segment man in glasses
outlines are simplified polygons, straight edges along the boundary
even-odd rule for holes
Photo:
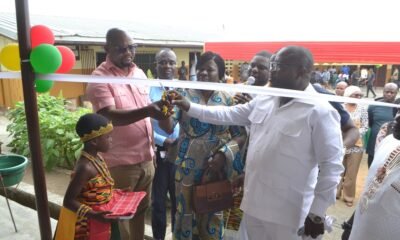
[[[301,226],[305,226],[305,235],[315,238],[319,235],[324,233],[324,223],[325,213],[328,207],[335,202],[335,190],[343,170],[342,161],[343,147],[340,128],[339,115],[327,101],[314,101],[275,96],[258,96],[250,102],[229,107],[210,107],[188,102],[185,98],[179,96],[171,102],[190,114],[189,115],[214,124],[230,124],[250,126],[250,142],[247,154],[246,173],[244,184],[244,197],[240,208],[244,211],[244,217],[242,221],[246,229],[249,239],[261,239],[272,240],[281,239],[290,240],[299,239],[297,232]],[[309,50],[296,46],[287,46],[278,51],[274,59],[270,64],[270,82],[272,87],[302,91],[312,93],[316,92],[309,82],[313,66],[313,58]],[[164,129],[170,129],[171,125],[167,125]]]
[[[113,122],[114,128],[112,133],[113,143],[108,153],[103,154],[115,183],[115,188],[126,189],[130,189],[133,191],[146,191],[146,197],[139,206],[134,218],[128,221],[121,221],[119,226],[122,239],[140,240],[144,240],[144,229],[145,211],[150,202],[149,200],[154,173],[153,158],[154,154],[151,123],[149,117],[158,119],[162,119],[166,117],[161,110],[161,102],[151,103],[149,97],[147,89],[131,84],[115,84],[111,83],[89,83],[86,90],[86,93],[93,106],[93,110],[98,113],[103,115]],[[108,31],[106,37],[106,44],[104,48],[107,54],[106,61],[101,64],[92,74],[94,75],[146,79],[144,72],[133,63],[136,47],[127,33],[117,28],[113,28]]]

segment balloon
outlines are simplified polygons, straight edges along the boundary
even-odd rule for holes
[[[33,48],[41,44],[47,43],[48,44],[54,44],[55,40],[53,32],[47,27],[43,25],[37,25],[32,27],[30,32],[31,40],[31,47]]]
[[[62,61],[62,57],[60,52],[59,51],[55,46],[48,44],[40,44],[39,46],[35,47],[32,51],[30,55],[30,61],[33,68],[36,73],[44,73],[42,74],[50,73],[54,73],[60,66]]]
[[[49,80],[45,80],[35,79],[35,86],[36,92],[40,93],[44,93],[47,92],[53,87],[54,83],[54,82]]]
[[[0,51],[0,58],[3,65],[8,69],[14,71],[18,71],[21,69],[19,52],[19,48],[18,44],[12,43],[7,45]]]
[[[74,53],[70,48],[63,46],[56,46],[62,56],[62,61],[61,65],[56,72],[57,73],[66,73],[70,71],[73,67],[75,64],[75,57]]]

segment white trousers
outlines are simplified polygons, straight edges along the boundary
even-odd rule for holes
[[[297,234],[297,229],[294,229],[288,226],[283,225],[270,222],[263,221],[257,218],[251,216],[244,213],[239,230],[240,238],[242,240],[302,240]]]

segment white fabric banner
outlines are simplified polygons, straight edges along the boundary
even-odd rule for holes
[[[237,92],[257,94],[307,99],[318,101],[324,100],[325,101],[341,102],[392,107],[400,107],[400,105],[391,103],[380,102],[367,99],[359,99],[326,94],[321,94],[317,93],[313,94],[300,91],[268,87],[263,87],[239,84],[231,84],[207,82],[191,81],[177,80],[147,79],[112,77],[88,75],[66,74],[37,74],[38,79],[55,81],[68,82],[95,83],[107,83],[132,84],[146,86],[160,86],[176,88],[187,88],[205,90],[216,90],[230,92]],[[21,72],[0,72],[0,79],[21,79]]]

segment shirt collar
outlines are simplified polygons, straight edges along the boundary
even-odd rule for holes
[[[110,71],[118,73],[118,75],[122,76],[125,75],[124,71],[123,71],[113,63],[112,62],[109,58],[107,55],[105,63],[105,68]],[[129,70],[127,77],[133,76],[134,71],[136,66],[134,63],[131,63],[131,67],[130,65]]]
[[[315,104],[315,101],[310,99],[298,98],[296,98],[291,101],[281,107],[286,106],[288,106],[295,103],[300,103],[311,104],[311,105]],[[316,94],[318,93],[310,83],[303,91],[311,94]]]

